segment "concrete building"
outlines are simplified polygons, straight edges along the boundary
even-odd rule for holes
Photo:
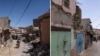
[[[0,29],[10,29],[10,21],[9,17],[0,17]]]
[[[77,4],[76,6],[76,12],[74,16],[73,22],[74,24],[74,30],[78,30],[81,29],[81,22],[82,14],[81,9]]]
[[[67,13],[71,14],[73,17],[76,12],[76,0],[52,0],[52,2],[53,2],[57,5],[61,6],[63,10]]]
[[[49,44],[50,44],[50,12],[48,12],[38,17],[38,19],[34,19],[33,24],[34,22],[34,27],[36,28],[37,27],[38,28],[39,26],[39,31],[38,31],[40,34],[40,40],[42,45]]]
[[[74,23],[73,25],[74,21],[73,23],[74,16],[76,12],[76,7],[75,0],[52,0],[51,7],[51,56],[71,56],[73,55],[71,54],[76,55],[77,50],[75,49],[77,49],[76,47],[77,43],[76,45],[76,39],[74,37]]]
[[[72,56],[76,55],[76,56],[80,54],[83,50],[84,46],[82,45],[84,45],[83,40],[84,40],[83,35],[81,23],[81,15],[82,17],[81,13],[81,9],[77,4],[76,7],[76,12],[74,16],[72,17],[74,17],[73,22],[74,34],[74,40],[76,40],[75,43],[76,43],[74,48],[70,51],[72,51],[72,55],[71,53]],[[73,41],[73,43],[74,43],[74,42]],[[81,44],[80,45],[80,43],[81,43]]]
[[[85,49],[86,49],[92,44],[93,34],[93,28],[92,27],[90,18],[84,18],[83,20],[82,18],[82,23],[81,23],[83,27],[85,40]]]
[[[93,29],[94,35],[94,37],[98,40],[100,40],[100,29]]]
[[[9,17],[0,17],[0,41],[1,41],[0,43],[3,43],[1,42],[4,41],[4,39],[7,39],[9,38],[8,34],[9,36],[9,32],[8,32],[10,28],[10,21]],[[7,36],[8,36],[8,37],[7,38]],[[4,38],[3,37],[4,36]],[[3,38],[3,40],[2,39]]]

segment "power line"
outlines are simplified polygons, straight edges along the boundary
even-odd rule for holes
[[[92,22],[96,22],[97,20],[100,16],[99,16]],[[100,26],[100,25],[99,23],[96,27],[96,28]]]
[[[9,16],[14,8],[17,1],[18,0],[15,0],[8,14],[8,16]],[[5,22],[4,21],[4,25],[3,30],[6,26]]]
[[[96,28],[100,26],[100,25],[99,23],[96,27]]]
[[[100,16],[99,16],[92,22],[96,22],[97,20]]]
[[[100,25],[99,23],[96,27],[96,28],[100,26]],[[95,19],[95,21],[96,21],[96,20]]]
[[[27,6],[19,19],[15,25],[16,27],[20,21],[29,7],[31,3],[31,0],[30,0]]]
[[[14,8],[17,1],[18,0],[15,0],[8,14],[8,17],[12,12],[12,11]]]

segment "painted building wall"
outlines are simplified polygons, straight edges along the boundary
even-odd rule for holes
[[[83,27],[83,28],[85,31],[84,30],[85,35],[84,39],[85,37],[85,49],[87,49],[92,43],[91,44],[92,38],[91,34],[92,36],[92,34],[91,22],[90,18],[84,18],[84,20],[83,18],[81,23]]]
[[[69,26],[72,26],[73,24],[73,19],[71,15],[67,14],[66,13],[66,12],[60,9],[58,9],[58,7],[53,4],[52,3],[51,10],[51,23],[55,24],[59,24]],[[75,37],[74,36],[74,29],[71,29],[71,35],[70,39],[71,37],[70,43],[71,41],[70,46],[71,44],[70,54],[71,56],[75,56],[77,52],[76,53],[77,49],[76,51],[77,46]],[[63,24],[62,23],[63,21]],[[57,34],[57,33],[56,32],[56,34]],[[53,35],[53,37],[54,37],[54,36]],[[66,46],[66,48],[67,48],[67,47]]]
[[[68,13],[71,13],[72,17],[76,12],[76,0],[69,0],[70,2],[69,8],[66,8],[64,5],[64,0],[51,0],[56,4],[62,6],[63,10]]]
[[[40,28],[41,30],[41,40],[42,44],[49,44],[50,42],[50,18],[49,17],[47,18],[42,20],[42,22],[40,22],[41,26]]]
[[[51,31],[51,56],[70,56],[71,48],[71,31]]]
[[[70,45],[74,48],[71,48],[71,56],[77,56],[81,54],[82,53],[78,53],[78,34],[81,33],[82,35],[83,42],[82,40],[83,44],[82,42],[82,52],[85,48],[85,39],[84,35],[85,37],[83,30],[72,30],[73,36],[75,37],[71,37],[72,39],[71,40],[72,44]]]
[[[77,42],[76,44],[77,40],[78,39],[75,39],[74,29],[72,29],[71,32],[71,56],[77,56]]]
[[[34,19],[33,21],[33,25],[36,27],[40,27],[39,28],[37,32],[34,33],[36,33],[40,36],[40,40],[42,45],[49,44],[50,44],[50,12],[47,12],[38,17],[38,19]]]
[[[62,1],[64,0],[51,0],[56,4],[62,6]]]
[[[58,50],[57,48],[58,42],[59,44],[62,40],[63,41],[64,32],[63,34],[64,30],[62,33],[60,33],[61,31],[56,32],[58,31],[52,31],[51,34],[51,55],[55,56],[53,55],[58,56],[60,56],[58,55],[62,56],[64,55],[59,54],[59,51],[62,49]],[[75,30],[71,29],[70,36],[66,33],[64,34],[67,35],[66,38],[66,40],[71,40],[67,43],[69,43],[69,46],[71,47],[70,50],[67,45],[66,49],[69,49],[67,52],[71,51],[70,52],[70,56],[77,56],[78,55],[77,50],[77,39],[75,39],[74,35],[74,31]],[[62,45],[60,43],[60,47],[61,46],[63,46],[63,42]],[[66,31],[65,30],[65,32],[66,32]],[[59,43],[59,41],[60,41],[60,42]],[[56,53],[55,54],[55,52],[56,52]]]
[[[51,0],[56,4],[51,4],[51,23],[56,24],[60,24],[70,26],[74,25],[73,24],[73,19],[75,18],[71,17],[76,13],[76,7],[75,0],[70,0],[70,8],[66,8],[63,4],[63,1],[65,0]],[[70,39],[71,43],[70,44],[71,46],[70,53],[71,51],[70,55],[73,56],[77,56],[77,42],[76,44],[77,40],[76,38],[75,40],[74,33],[74,29],[71,29],[71,38],[70,36],[71,40]],[[71,13],[71,15],[70,15],[66,13]],[[63,7],[61,7],[59,8],[60,5],[61,6]],[[72,5],[72,3],[73,3],[73,4]],[[56,5],[57,5],[57,6],[56,7]],[[63,9],[63,10],[62,11],[62,9]],[[57,34],[57,33],[56,32],[56,34]],[[67,48],[67,47],[66,46],[66,48]],[[59,6],[58,6],[58,5],[59,5]]]
[[[56,24],[60,24],[68,26],[72,26],[73,24],[73,19],[71,15],[67,14],[62,10],[57,7],[56,5],[52,4],[51,9],[51,23]]]
[[[71,33],[71,49],[73,49],[75,45],[76,39],[75,41],[74,34],[74,30],[72,28]]]
[[[76,0],[70,0],[70,2],[69,9],[64,6],[64,1],[62,5],[64,11],[66,12],[70,12],[72,16],[76,13]]]

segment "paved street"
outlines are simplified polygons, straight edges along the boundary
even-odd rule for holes
[[[24,44],[22,41],[21,44],[20,48],[16,49],[15,47],[16,41],[15,40],[11,43],[10,48],[8,47],[1,47],[0,50],[0,56],[20,56],[21,52],[22,47],[23,49]]]
[[[96,42],[98,43],[94,42],[93,41],[93,45],[84,52],[83,52],[81,56],[100,56],[100,41]]]

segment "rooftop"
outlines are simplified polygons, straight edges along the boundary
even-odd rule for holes
[[[9,19],[9,17],[5,16],[7,17],[0,17],[0,19]]]

